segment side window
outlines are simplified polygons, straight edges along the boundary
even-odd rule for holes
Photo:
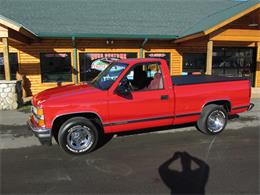
[[[132,91],[141,91],[154,90],[163,89],[163,78],[161,70],[161,67],[159,63],[146,63],[144,64],[139,64],[133,67],[126,76],[125,78],[127,79],[129,84]]]
[[[42,82],[71,82],[72,80],[71,58],[71,53],[41,53],[40,56],[41,72],[42,78]]]
[[[183,56],[183,73],[184,75],[189,74],[204,74],[206,70],[206,54],[204,53],[185,53]]]
[[[11,77],[12,80],[15,80],[16,78],[16,73],[18,70],[18,60],[17,53],[10,53],[9,56]],[[3,53],[0,53],[0,80],[4,80],[5,79],[4,64]]]

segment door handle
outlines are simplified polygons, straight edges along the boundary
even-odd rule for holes
[[[160,99],[163,100],[168,100],[169,96],[167,95],[162,95]]]

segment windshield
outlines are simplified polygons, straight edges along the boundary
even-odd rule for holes
[[[109,89],[115,81],[121,74],[124,71],[128,64],[126,64],[114,62],[114,63],[111,64],[101,73],[91,82],[94,86],[100,89],[105,90]]]

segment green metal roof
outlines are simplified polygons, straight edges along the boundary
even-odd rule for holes
[[[260,0],[237,1],[235,0],[0,0],[0,15],[22,26],[40,37],[88,37],[92,38],[96,37],[115,38],[143,38],[166,39],[174,39],[206,30],[227,19],[251,7],[260,2]]]
[[[199,21],[192,26],[187,30],[184,31],[179,35],[183,37],[184,36],[190,35],[195,33],[200,32],[204,30],[207,30],[228,19],[240,13],[245,10],[246,10],[260,2],[259,0],[255,0],[257,1],[247,1],[246,3],[242,3],[232,6],[208,16]],[[246,1],[242,1],[240,2],[244,2]]]

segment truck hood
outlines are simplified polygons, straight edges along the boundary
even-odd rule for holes
[[[51,88],[41,92],[34,96],[32,102],[34,105],[39,106],[46,101],[51,99],[55,99],[66,98],[66,97],[78,95],[84,93],[84,94],[88,94],[90,93],[92,94],[101,90],[99,90],[95,88],[90,85],[81,83],[82,84],[76,84],[68,85],[60,87]]]

